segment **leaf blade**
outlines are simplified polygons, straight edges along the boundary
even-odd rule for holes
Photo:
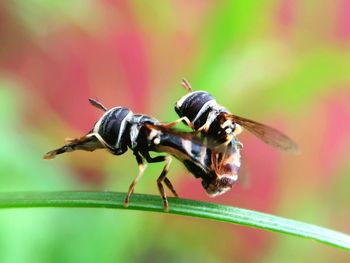
[[[169,204],[169,213],[174,214],[214,220],[224,222],[291,235],[314,240],[328,245],[350,251],[350,236],[346,234],[325,228],[281,217],[255,211],[234,207],[185,199],[173,198],[168,198]],[[123,201],[126,193],[108,192],[23,192],[21,193],[0,193],[0,208],[19,208],[42,207],[70,207],[103,208],[110,208],[119,209],[123,208]],[[159,196],[139,194],[133,194],[130,200],[130,204],[127,209],[157,212],[163,212],[162,203]]]

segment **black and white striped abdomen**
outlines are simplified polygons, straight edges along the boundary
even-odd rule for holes
[[[196,128],[198,128],[204,124],[209,111],[212,106],[216,105],[216,101],[208,92],[202,91],[194,91],[184,96],[176,102],[175,106],[175,110],[179,117],[187,117]]]
[[[117,153],[120,151],[125,151],[127,148],[125,140],[125,131],[127,127],[128,120],[130,119],[133,114],[130,110],[124,107],[116,107],[107,111],[99,120],[94,127],[93,132],[99,134],[102,138],[108,145],[112,149]]]

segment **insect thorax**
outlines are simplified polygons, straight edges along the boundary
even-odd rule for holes
[[[151,135],[152,130],[147,129],[144,125],[148,123],[154,125],[158,124],[158,120],[146,115],[133,115],[128,121],[128,126],[129,146],[131,149],[135,149],[138,147],[146,147],[147,145],[147,141],[151,138],[147,138]]]

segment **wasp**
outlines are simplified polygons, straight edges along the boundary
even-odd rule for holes
[[[237,173],[240,165],[239,158],[239,149],[234,139],[223,151],[219,151],[206,146],[196,134],[189,132],[179,132],[172,128],[179,122],[165,123],[161,123],[157,120],[147,115],[135,114],[127,108],[123,107],[116,107],[108,109],[99,102],[92,99],[88,99],[91,104],[104,112],[101,118],[97,121],[89,132],[80,138],[72,139],[66,139],[67,144],[44,155],[44,159],[51,159],[60,154],[77,150],[92,151],[99,149],[105,149],[115,155],[120,155],[125,153],[129,149],[134,153],[138,166],[138,173],[130,185],[124,201],[124,206],[127,207],[129,203],[129,199],[145,170],[146,166],[145,161],[149,163],[164,162],[164,167],[160,175],[157,180],[157,186],[163,202],[164,211],[168,211],[168,203],[163,183],[167,186],[174,196],[179,197],[171,182],[167,176],[172,156],[181,161],[189,171],[197,178],[201,178],[203,187],[209,195],[213,196],[224,193],[232,187],[237,179]],[[151,157],[150,152],[165,153],[166,155]]]
[[[176,122],[181,122],[182,121],[190,127],[196,132],[201,134],[205,138],[210,138],[210,142],[215,145],[227,145],[232,142],[237,143],[237,147],[242,148],[243,145],[237,140],[236,136],[241,133],[244,128],[251,132],[265,143],[285,152],[296,153],[298,152],[298,147],[296,143],[286,135],[279,131],[271,127],[246,118],[237,116],[231,113],[225,108],[217,103],[215,99],[206,91],[193,91],[191,86],[187,80],[183,79],[182,82],[182,86],[189,92],[178,100],[175,105],[175,110],[180,118]]]

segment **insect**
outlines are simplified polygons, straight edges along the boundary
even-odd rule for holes
[[[122,107],[114,107],[109,110],[96,100],[89,99],[90,103],[94,106],[104,111],[103,116],[97,121],[92,129],[85,135],[80,138],[74,139],[67,139],[67,144],[44,155],[44,159],[51,159],[60,154],[77,150],[93,151],[97,149],[106,149],[111,153],[115,155],[120,155],[126,152],[129,148],[135,156],[138,164],[138,174],[130,185],[124,201],[124,206],[127,207],[131,196],[137,183],[146,169],[145,159],[148,163],[165,162],[164,168],[157,180],[157,186],[163,201],[163,209],[168,212],[168,203],[163,183],[170,189],[174,196],[179,197],[167,175],[171,160],[171,155],[180,160],[191,173],[197,178],[201,178],[203,187],[209,195],[213,196],[224,193],[232,187],[237,180],[237,173],[240,165],[239,158],[239,149],[234,140],[222,151],[212,149],[203,144],[201,139],[193,133],[178,132],[171,128],[179,122],[165,123],[161,123],[152,117],[132,113],[129,109]],[[165,153],[168,155],[152,157],[150,155],[151,151]]]
[[[206,91],[193,91],[188,81],[184,79],[182,81],[182,86],[189,92],[175,103],[175,110],[179,117],[181,118],[176,121],[183,121],[197,133],[201,133],[203,137],[210,138],[211,143],[215,145],[226,145],[233,140],[240,144],[238,148],[243,146],[237,141],[236,136],[242,132],[242,127],[246,129],[255,135],[265,143],[285,152],[295,153],[298,152],[298,145],[283,133],[273,128],[263,124],[241,117],[232,114],[225,108],[217,103],[215,99]]]

